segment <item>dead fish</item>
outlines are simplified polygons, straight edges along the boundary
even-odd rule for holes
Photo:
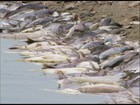
[[[5,14],[9,12],[11,10],[9,10],[5,8],[0,8],[0,18],[3,18]]]
[[[123,57],[119,56],[118,56],[114,58],[113,59],[108,61],[109,62],[104,62],[100,64],[102,70],[103,69],[104,69],[108,67],[112,68],[118,65],[122,62],[123,62]]]
[[[118,34],[125,33],[125,30],[118,29],[114,29],[109,32],[111,34]]]
[[[139,71],[140,67],[140,60],[139,55],[138,53],[138,57],[132,60],[125,64],[124,69],[122,70],[127,71],[129,71],[135,73],[140,73],[140,69]]]
[[[123,90],[124,90],[124,88],[120,86],[116,85],[102,84],[98,84],[94,85],[89,85],[83,86],[77,89],[81,92],[84,93],[110,93],[119,92]]]
[[[36,16],[32,15],[34,16],[27,16],[23,19],[25,20],[23,21],[19,24],[21,28],[22,27],[23,29],[27,29],[25,27],[33,21],[36,20]]]
[[[134,42],[130,41],[125,41],[124,43],[127,45],[134,47],[134,49],[140,48],[139,47],[139,42],[137,41]]]
[[[97,70],[101,69],[100,68],[98,64],[99,63],[97,63],[93,61],[84,61],[82,62],[76,65],[78,66],[75,67],[83,67],[93,69],[95,68]]]
[[[130,87],[139,87],[140,81],[140,76],[138,74],[138,76],[128,81],[127,80],[127,85]]]
[[[125,60],[127,59],[131,60],[130,59],[138,54],[137,52],[131,52],[127,54],[122,56],[118,56],[112,59],[107,62],[103,63],[105,62],[101,63],[101,65],[100,65],[102,69],[107,68],[105,67],[109,67],[113,68],[118,65]]]
[[[16,2],[6,2],[2,3],[5,4],[7,6],[8,10],[12,11],[23,5],[22,1],[18,1]]]
[[[62,24],[62,26],[68,31],[72,26],[73,28],[74,24]]]
[[[13,47],[13,48],[17,48],[17,49],[37,49],[37,48],[42,48],[50,44],[48,42],[36,42],[36,43],[33,43],[28,45],[15,46],[15,47]],[[11,48],[12,48],[12,47]]]
[[[14,19],[22,21],[22,22],[28,19],[29,21],[29,17],[37,17],[34,15],[35,11],[31,10],[28,11],[24,11],[21,13],[20,13],[10,16],[10,19]],[[30,19],[31,21],[31,18]],[[32,19],[32,21],[33,21],[33,20]]]
[[[92,22],[86,22],[85,25],[89,30],[93,24]]]
[[[24,29],[23,27],[23,31],[22,29],[21,33],[25,33],[34,32],[38,31],[42,29],[42,26],[40,25],[36,25],[38,26],[34,26],[30,28]]]
[[[42,10],[35,11],[33,15],[37,17],[38,18],[39,18],[51,15],[53,14],[54,10],[50,9],[40,9]]]
[[[87,71],[87,68],[79,67],[68,67],[66,68],[61,68],[47,69],[43,69],[43,72],[47,73],[51,73],[54,74],[58,71],[61,71],[65,74],[69,74],[78,73],[82,73]]]
[[[47,53],[47,55],[40,56],[27,58],[19,59],[18,61],[30,62],[34,62],[47,63],[55,63],[59,64],[65,62],[73,61],[74,60],[78,58],[74,57],[70,57],[66,55],[62,54],[59,54]]]
[[[47,17],[43,18],[40,18],[35,20],[27,25],[25,26],[29,28],[30,27],[37,25],[43,25],[48,23],[52,21],[53,19],[53,17]]]
[[[21,14],[17,14],[13,16],[11,16],[11,18],[18,19],[19,21],[19,19],[23,21],[28,20],[26,19],[30,20],[30,23],[36,19],[33,19],[28,17],[35,17],[37,19],[42,18],[44,18],[49,16],[55,11],[51,9],[42,9],[40,10],[34,11],[32,10],[25,12]]]
[[[111,30],[118,29],[118,26],[102,26],[97,29],[101,30],[105,30],[109,32],[110,33],[113,31]]]
[[[121,40],[121,37],[117,35],[107,35],[109,36],[105,36],[104,41],[107,46],[107,43],[116,44],[117,44],[117,42]]]
[[[99,58],[98,55],[88,54],[87,56],[86,54],[84,58],[81,58],[81,60],[86,61],[91,60],[97,62],[99,65],[100,60],[99,62]]]
[[[102,19],[99,24],[100,28],[102,26],[115,26],[122,27],[122,25],[116,22],[111,18],[107,18],[109,17]]]
[[[1,28],[6,29],[11,28],[11,26],[8,21],[9,20],[0,20],[0,22]]]
[[[6,27],[7,33],[11,33],[20,32],[22,29],[23,28],[19,26],[19,24],[15,27]]]
[[[69,31],[66,35],[66,37],[70,37],[77,33],[79,33],[79,34],[87,30],[85,25],[82,23],[78,23],[74,25]]]
[[[112,48],[103,52],[99,55],[100,60],[102,60],[107,59],[110,55],[124,52],[124,51],[131,50],[134,48],[129,46],[124,46],[122,47],[118,47]]]
[[[39,3],[34,4],[36,3],[32,4],[29,4],[23,5],[19,7],[15,10],[9,12],[4,16],[4,20],[6,18],[8,18],[13,15],[22,11],[24,11],[30,9],[38,10],[39,9],[44,9],[45,7],[45,9],[49,8],[43,5],[45,4]]]
[[[111,46],[107,45],[98,45],[100,46],[96,46],[91,49],[91,53],[94,55],[98,55],[105,51],[111,49],[109,48],[113,48]]]
[[[44,35],[43,32],[39,31],[31,33],[15,33],[9,32],[11,33],[5,33],[0,35],[1,38],[16,39],[22,39],[23,40],[29,38],[38,38],[43,36]]]
[[[65,26],[64,28],[60,23],[54,23],[52,24],[46,28],[44,29],[47,30],[48,34],[55,35],[62,36],[62,34],[66,32]]]
[[[67,89],[57,90],[45,89],[42,90],[48,91],[60,93],[64,94],[75,95],[81,94],[78,90],[74,89],[66,88]]]
[[[118,74],[120,75],[110,76],[97,76],[91,77],[87,76],[79,77],[70,77],[66,79],[59,80],[58,83],[59,84],[63,86],[66,85],[73,83],[78,83],[79,84],[87,82],[95,84],[102,84],[100,83],[109,84],[118,84],[120,81],[122,77],[122,75]]]
[[[104,33],[109,34],[109,31],[105,30],[98,29],[93,31],[91,31],[97,34],[106,34]]]
[[[54,67],[57,68],[71,68],[76,66],[76,64],[68,62],[69,63],[63,63],[56,66]]]
[[[1,4],[0,5],[0,9],[6,9],[8,7],[5,3],[5,2]]]
[[[19,23],[20,25],[21,21],[11,19],[7,21],[9,22],[8,23],[12,26],[14,27],[19,26]]]
[[[84,48],[91,49],[94,47],[100,45],[104,45],[104,42],[97,42],[91,41],[87,43],[80,48]]]
[[[76,34],[76,32],[73,37],[65,37],[63,40],[63,42],[67,43],[69,45],[70,44],[74,44],[74,46],[78,46],[79,49],[83,44],[84,39],[86,42],[87,38],[91,40],[91,39],[96,37],[97,34],[93,32],[83,31],[85,32],[81,32],[80,34],[80,32]]]
[[[44,56],[48,54],[48,55],[52,54],[56,54],[58,52],[55,53],[52,51],[51,50],[46,52],[42,52],[41,50],[41,52],[34,50],[29,51],[31,50],[27,51],[29,50],[25,51],[19,52],[20,55],[25,56],[31,57],[38,56]]]

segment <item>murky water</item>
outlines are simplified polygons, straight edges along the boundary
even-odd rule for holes
[[[8,48],[14,46],[14,45],[25,44],[24,42],[13,40],[1,39],[1,44],[0,51],[1,57],[0,79],[0,103],[105,103],[109,98],[102,95],[91,95],[87,94],[77,95],[70,95],[53,92],[50,92],[42,90],[46,88],[49,89],[57,90],[58,85],[56,84],[57,80],[56,75],[45,75],[41,72],[34,72],[31,70],[36,69],[41,69],[41,65],[37,65],[33,63],[28,63],[15,61],[20,58],[22,57],[18,54],[9,53],[5,53],[5,51],[8,51]]]

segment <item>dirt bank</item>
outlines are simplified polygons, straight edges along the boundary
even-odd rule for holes
[[[134,20],[140,20],[140,15],[139,17],[140,11],[140,7],[139,3],[134,4],[133,1],[69,1],[63,2],[65,1],[43,1],[44,4],[52,8],[57,10],[59,12],[63,12],[61,11],[67,12],[74,13],[78,14],[81,18],[82,21],[89,21],[96,22],[100,20],[101,18],[106,17],[110,17],[114,19],[116,21],[124,25],[125,26],[129,26],[129,23]],[[133,41],[140,39],[140,26],[138,25],[131,25],[131,27],[127,29],[126,30],[127,34],[125,40],[129,40]]]

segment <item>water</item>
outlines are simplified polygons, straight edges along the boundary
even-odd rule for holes
[[[52,92],[41,90],[46,88],[49,89],[57,90],[58,85],[57,84],[57,79],[55,75],[44,75],[41,71],[39,72],[34,72],[31,70],[36,69],[41,69],[42,66],[41,65],[37,65],[33,63],[28,63],[15,61],[20,58],[22,57],[18,54],[9,53],[5,53],[6,50],[7,52],[9,47],[14,47],[12,46],[22,44],[26,44],[20,41],[5,39],[1,39],[1,48],[0,52],[1,56],[0,80],[0,103],[46,103],[92,103],[103,103],[109,99],[109,97],[106,97],[102,95],[90,95],[86,94],[78,95],[71,95],[63,94],[55,92]]]

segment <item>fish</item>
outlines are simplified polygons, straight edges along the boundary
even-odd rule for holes
[[[43,5],[45,4],[39,3],[34,3],[32,4],[31,2],[30,4],[26,4],[21,6],[14,10],[7,13],[3,18],[4,19],[8,18],[13,15],[22,11],[24,11],[30,9],[38,10],[39,9],[45,9],[43,8],[47,9],[49,7],[45,6]]]
[[[140,61],[139,54],[137,53],[135,53],[139,55],[133,57],[136,59],[131,59],[129,62],[125,63],[125,65],[123,69],[123,71],[128,71],[134,73],[140,73]],[[131,56],[131,53],[130,54]]]
[[[128,50],[132,50],[134,48],[130,46],[123,46],[121,47],[115,47],[107,50],[103,52],[99,55],[100,60],[102,60],[106,59],[110,56],[114,54],[121,53]]]
[[[60,63],[65,62],[71,60],[69,61],[76,59],[75,57],[70,57],[66,55],[60,54],[56,54],[48,53],[47,55],[39,56],[32,57],[19,59],[18,61],[22,61],[31,62],[37,62],[44,63],[42,62],[46,63],[44,62],[49,63]]]
[[[108,62],[104,62],[100,64],[101,68],[103,69],[107,67],[109,67],[113,68],[118,65],[122,62],[128,60],[129,62],[130,59],[138,54],[137,52],[130,52],[130,53],[120,56],[118,56],[112,59],[107,61]]]
[[[77,67],[68,67],[66,68],[61,68],[47,69],[43,69],[42,71],[46,73],[51,73],[55,74],[57,71],[61,71],[65,74],[69,74],[80,73],[87,72],[88,71],[87,68]]]
[[[68,33],[66,34],[66,38],[70,38],[71,37],[75,34],[80,34],[85,31],[87,30],[85,25],[82,23],[78,23],[76,24],[71,28],[70,29]]]
[[[116,26],[120,27],[124,26],[116,22],[111,18],[107,17],[108,18],[104,18],[100,21],[99,26],[99,27],[104,26]]]
[[[92,41],[87,43],[81,47],[81,48],[85,49],[83,48],[91,49],[99,45],[104,45],[104,42],[92,42]]]
[[[23,40],[29,38],[38,38],[44,35],[44,32],[38,31],[37,32],[27,33],[10,33],[0,34],[0,38],[14,39]],[[19,27],[17,30],[20,29]],[[14,30],[16,30],[15,28]]]
[[[107,84],[119,84],[121,80],[122,76],[123,75],[118,74],[120,75],[110,76],[97,76],[91,77],[87,76],[77,77],[70,77],[66,79],[59,80],[57,83],[63,86],[64,85],[66,85],[70,83],[76,83],[81,84],[85,82],[87,82],[95,84],[102,84],[100,83]],[[64,83],[67,82],[67,84]]]
[[[52,20],[53,22],[53,17],[47,17],[43,18],[39,18],[33,21],[25,26],[27,28],[37,25],[45,25],[43,24],[48,25]]]
[[[37,43],[33,43],[28,45],[22,45],[13,47],[14,48],[20,49],[24,49],[28,50],[31,49],[29,50],[33,49],[31,50],[35,49],[39,49],[47,46],[48,45],[50,44],[47,42],[35,42]],[[12,49],[12,46],[11,48],[8,49]],[[29,39],[29,38],[28,37],[28,39]],[[30,39],[31,39],[31,38],[30,37]]]
[[[46,91],[47,91],[60,93],[70,95],[78,95],[82,93],[78,91],[79,90],[67,88],[65,89],[57,90],[45,89],[40,89]]]
[[[80,62],[79,65],[78,63],[76,67],[84,67],[92,69],[96,68],[94,69],[99,70],[100,68],[99,64],[93,61],[82,61],[84,62]]]
[[[93,93],[91,94],[95,93],[93,94],[100,93],[115,93],[119,92],[123,90],[124,90],[126,89],[122,87],[117,85],[103,84],[98,84],[94,85],[95,84],[91,85],[86,85],[79,88],[77,89],[82,93]]]

